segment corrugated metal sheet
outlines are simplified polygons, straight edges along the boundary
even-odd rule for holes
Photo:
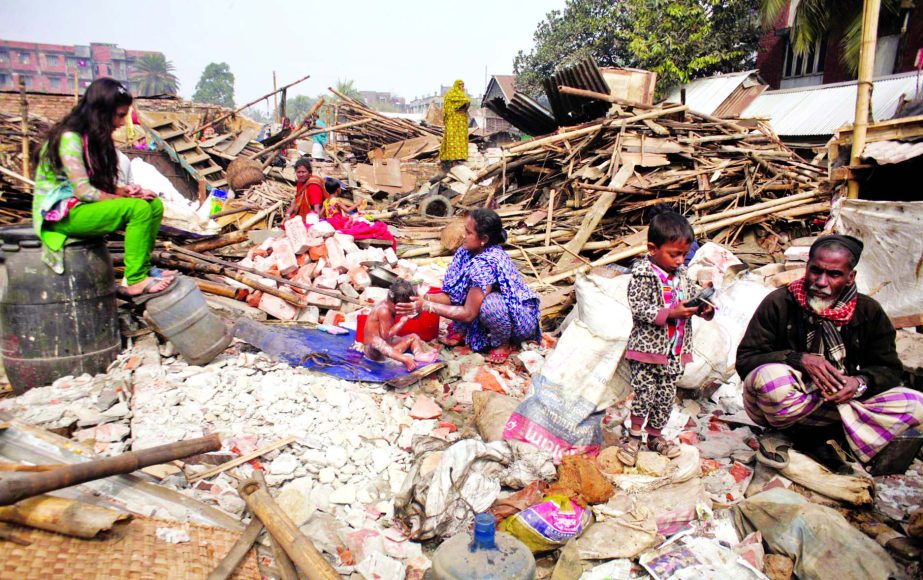
[[[537,102],[521,93],[515,93],[508,104],[502,96],[497,96],[483,103],[486,107],[511,124],[529,135],[542,135],[556,131],[558,125],[551,113]]]
[[[806,88],[766,91],[752,102],[742,113],[740,117],[768,119],[774,131],[780,136],[830,136],[843,125],[854,122],[857,81],[851,81]],[[916,93],[917,75],[912,72],[875,79],[872,100],[873,119],[880,121],[892,118],[903,95],[913,99]]]
[[[708,114],[713,114],[737,88],[751,76],[755,76],[755,71],[746,71],[737,73],[733,73],[698,79],[692,81],[683,86],[686,90],[686,105],[692,110]],[[681,103],[681,87],[674,87],[667,95],[666,99],[671,102]]]
[[[894,164],[903,162],[923,155],[923,142],[917,142],[913,143],[900,141],[880,141],[867,144],[864,149],[862,156],[865,159],[874,159],[879,165]]]
[[[565,86],[592,91],[609,95],[610,90],[596,64],[590,59],[586,59],[576,64],[565,68],[543,80],[543,86],[553,113],[559,125],[575,125],[604,116],[610,107],[610,103],[561,93],[558,87]]]

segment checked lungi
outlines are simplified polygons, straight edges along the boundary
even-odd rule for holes
[[[758,424],[784,430],[795,425],[820,426],[841,422],[849,445],[861,462],[868,462],[891,441],[905,431],[923,422],[923,393],[905,387],[895,387],[861,401],[854,400],[841,404],[827,402],[818,388],[805,384],[800,371],[782,363],[772,363],[757,367],[744,380],[744,401],[747,414]]]

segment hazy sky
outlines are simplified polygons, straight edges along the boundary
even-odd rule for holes
[[[204,66],[211,62],[227,62],[235,76],[235,100],[240,105],[271,90],[273,69],[281,86],[309,73],[311,78],[291,90],[290,96],[301,94],[318,95],[339,79],[353,79],[360,90],[390,91],[410,99],[435,92],[441,84],[450,85],[457,77],[465,80],[469,93],[482,94],[486,74],[510,74],[516,51],[531,49],[534,29],[549,11],[562,8],[566,0],[468,0],[460,3],[441,0],[301,0],[120,0],[0,0],[0,39],[61,44],[117,43],[121,48],[160,51],[175,65],[182,97],[190,98]]]

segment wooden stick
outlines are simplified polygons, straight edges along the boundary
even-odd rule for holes
[[[273,499],[265,486],[260,485],[258,481],[252,479],[245,482],[240,489],[240,494],[253,514],[262,521],[271,535],[282,547],[299,569],[311,580],[339,580],[340,576],[325,559],[309,539],[297,527]]]
[[[549,194],[548,207],[546,219],[545,244],[546,247],[550,246],[552,226],[554,217],[554,202],[556,191],[552,188]]]
[[[232,575],[234,571],[250,550],[264,528],[263,524],[258,518],[253,517],[247,527],[216,568],[208,575],[207,580],[227,580]]]
[[[604,101],[634,108],[646,110],[650,110],[657,109],[658,107],[602,93],[570,87],[561,84],[558,89],[561,93]]]
[[[268,537],[271,549],[281,580],[298,580],[299,578],[294,565],[288,555],[277,540],[269,533]],[[258,482],[262,488],[269,491],[262,471],[255,469],[252,474],[252,478]],[[255,516],[253,520],[260,521]]]
[[[194,483],[221,473],[261,456],[274,450],[294,443],[298,438],[294,436],[289,436],[275,442],[236,458],[207,471],[188,478],[189,483]]]
[[[246,294],[245,290],[233,288],[230,286],[209,281],[198,278],[194,278],[194,281],[200,290],[207,293],[237,300],[242,300],[241,294]]]
[[[246,241],[250,238],[247,231],[238,231],[223,235],[215,238],[194,243],[184,246],[187,250],[198,252],[205,252]],[[245,211],[245,208],[239,211]]]
[[[238,228],[238,230],[243,232],[251,228],[261,221],[267,216],[273,212],[281,208],[285,204],[285,200],[280,200],[271,206],[261,211],[244,221]]]
[[[266,154],[282,148],[295,140],[323,133],[331,132],[347,128],[365,124],[371,122],[371,119],[362,119],[333,126],[316,129],[309,127],[305,127],[295,131],[283,140],[276,143],[269,147],[259,151],[249,156],[249,159],[255,159]]]
[[[192,129],[185,134],[190,135],[201,132],[230,117],[249,107],[293,86],[298,84],[311,77],[307,75],[299,79],[282,87],[260,97],[218,117],[205,125],[199,128]]]
[[[532,140],[512,147],[506,150],[512,153],[516,153],[530,150],[539,145],[543,145],[550,144],[590,134],[598,130],[605,125],[612,128],[646,119],[650,119],[686,111],[688,107],[684,105],[663,109],[659,109],[630,117],[607,121],[572,131],[568,131],[553,135]]]
[[[699,225],[752,212],[754,207],[758,206],[761,208],[781,206],[788,206],[794,203],[810,200],[819,196],[818,192],[814,191],[808,191],[749,206],[745,206],[730,210],[702,216],[696,219],[694,225]]]
[[[340,299],[353,304],[361,305],[361,302],[335,291],[314,287],[281,277],[263,273],[255,269],[241,266],[237,264],[195,252],[186,249],[175,245],[171,242],[166,242],[167,249],[196,258],[203,261],[219,265],[223,267],[248,273],[296,288]]]
[[[29,185],[33,186],[35,185],[34,181],[2,166],[0,166],[0,172],[8,176],[23,182]]]
[[[129,452],[112,457],[68,465],[54,470],[13,479],[9,478],[0,480],[0,506],[9,505],[26,498],[114,475],[129,473],[147,466],[159,464],[220,449],[221,443],[218,434],[212,434],[205,437],[178,442],[133,452]]]
[[[568,267],[574,260],[570,257],[579,253],[611,206],[616,197],[616,193],[604,191],[597,199],[590,211],[585,217],[579,229],[572,239],[566,245],[567,254],[563,255],[557,263],[558,268]],[[634,163],[628,162],[619,169],[617,174],[613,177],[611,187],[623,187],[634,171]]]
[[[21,128],[22,174],[26,176],[30,175],[29,154],[29,140],[28,109],[28,100],[26,94],[25,80],[22,74],[19,75],[20,102]]]

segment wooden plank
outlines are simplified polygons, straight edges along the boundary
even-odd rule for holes
[[[289,436],[249,453],[241,456],[200,474],[188,478],[189,483],[193,483],[200,480],[208,478],[243,464],[276,449],[289,445],[298,439],[294,436]]]
[[[384,383],[388,386],[394,388],[404,388],[409,386],[445,367],[447,365],[442,362],[437,362],[418,369],[408,374],[393,379]]]
[[[555,266],[557,270],[567,269],[576,261],[568,251],[578,255],[616,198],[616,192],[606,191],[600,194],[590,211],[586,215],[579,229],[572,239],[564,247],[567,251],[561,257]],[[630,161],[622,165],[612,180],[611,187],[623,187],[634,171],[634,164]]]
[[[923,313],[918,313],[914,314],[890,318],[895,329],[911,328],[923,326]]]
[[[245,127],[237,136],[237,138],[226,146],[218,149],[225,155],[235,157],[240,154],[246,146],[259,135],[260,129],[256,127]]]

